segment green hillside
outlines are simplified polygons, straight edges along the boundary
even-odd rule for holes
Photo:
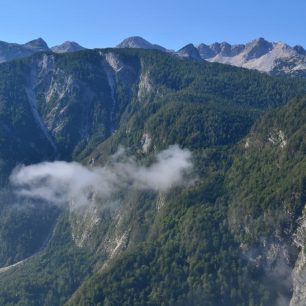
[[[22,260],[27,260],[7,271],[0,271],[0,305],[198,305],[213,306],[276,305],[279,298],[289,302],[292,292],[291,272],[299,252],[292,242],[298,219],[302,214],[305,203],[306,169],[305,151],[306,79],[273,77],[257,72],[225,65],[183,60],[159,51],[128,49],[96,49],[64,54],[40,53],[28,58],[0,65],[0,173],[2,190],[0,224],[0,264],[4,267]],[[142,165],[152,165],[158,152],[175,144],[192,152],[193,171],[185,185],[165,191],[143,190],[129,185],[121,187],[109,205],[93,195],[90,201],[77,210],[71,210],[68,204],[53,206],[39,200],[20,200],[17,194],[12,195],[8,180],[9,174],[16,165],[56,160],[75,161],[94,168],[102,166],[112,161],[111,156],[122,146]],[[278,268],[283,262],[287,262],[280,275]]]

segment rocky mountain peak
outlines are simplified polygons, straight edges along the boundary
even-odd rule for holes
[[[232,48],[230,44],[226,42],[223,42],[220,44],[221,54],[224,54],[224,56],[230,55],[231,54],[231,50]]]
[[[273,49],[273,44],[267,41],[263,38],[258,38],[246,44],[245,49],[246,52],[245,56],[244,56],[246,60],[249,60],[263,56],[265,54],[266,54]]]
[[[86,49],[77,43],[73,41],[67,41],[60,45],[57,45],[51,48],[52,51],[56,53],[76,52],[82,50]]]
[[[211,48],[211,47],[203,43],[202,43],[198,45],[197,48],[199,52],[202,59],[205,59],[210,58],[216,55],[216,54]]]
[[[46,51],[50,50],[47,44],[42,38],[37,38],[39,39],[32,40],[22,46],[26,47],[28,49],[35,50],[35,52]]]
[[[198,50],[194,45],[190,43],[185,46],[178,51],[177,54],[181,57],[187,58],[199,61],[201,58],[200,54]]]
[[[123,40],[123,41],[115,47],[120,48],[137,48],[150,49],[154,49],[162,51],[166,51],[166,49],[158,45],[154,44],[152,44],[146,40],[139,36],[134,36]]]

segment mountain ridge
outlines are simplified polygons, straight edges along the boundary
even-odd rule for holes
[[[261,37],[245,44],[232,45],[226,42],[216,43],[209,45],[202,43],[196,46],[189,44],[177,51],[166,51],[183,58],[189,58],[195,60],[203,60],[225,64],[229,64],[235,66],[250,69],[254,69],[276,75],[283,75],[306,76],[306,50],[301,46],[297,45],[292,47],[282,42],[270,42]],[[130,44],[126,47],[143,48],[152,48],[150,43],[146,41],[146,44],[141,44],[133,36],[123,41],[128,41]],[[125,47],[124,43],[117,45],[121,47]],[[159,51],[163,51],[160,47]]]
[[[245,44],[230,44],[226,42],[216,42],[210,45],[203,43],[196,45],[190,43],[176,51],[167,49],[161,45],[153,44],[139,36],[133,36],[125,39],[115,47],[118,48],[133,48],[152,49],[171,54],[183,58],[199,61],[203,60],[211,62],[226,64],[249,69],[253,69],[274,75],[288,75],[302,77],[306,77],[306,51],[302,46],[298,45],[292,47],[282,42],[270,42],[261,37],[253,40]],[[49,48],[47,44],[42,38],[38,38],[27,43],[23,44],[0,42],[0,63],[28,56],[38,52],[51,51],[57,53],[77,52],[86,49],[77,43],[72,41],[67,41],[62,44]]]
[[[52,51],[56,53],[60,53],[73,52],[78,51],[86,49],[75,42],[67,41],[60,45],[49,48],[48,44],[41,38],[38,38],[23,44],[11,43],[0,41],[0,64],[5,62],[30,56],[36,53]]]
[[[75,52],[83,50],[85,50],[86,49],[77,43],[72,41],[65,41],[65,42],[59,45],[51,47],[51,50],[56,53],[60,53]]]

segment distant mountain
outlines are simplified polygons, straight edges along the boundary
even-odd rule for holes
[[[259,38],[245,44],[236,44],[232,45],[226,42],[217,42],[209,45],[202,43],[196,46],[191,43],[176,51],[170,50],[156,44],[153,44],[141,37],[137,36],[133,36],[126,39],[116,46],[116,48],[132,48],[153,49],[169,53],[182,58],[198,61],[206,60],[206,61],[232,65],[249,69],[253,69],[275,75],[288,75],[306,77],[306,50],[301,46],[290,46],[282,42],[269,42],[263,38]],[[26,57],[39,52],[52,51],[56,53],[74,52],[86,49],[76,42],[71,41],[67,41],[62,44],[49,48],[47,44],[42,38],[39,38],[24,44],[8,43],[0,40],[0,63],[9,61],[20,58]]]
[[[130,37],[124,40],[118,45],[115,47],[120,48],[137,48],[150,49],[154,49],[162,51],[166,51],[166,49],[160,45],[152,44],[146,40],[141,37],[137,36],[133,36],[135,37]]]
[[[225,42],[221,43],[216,43],[209,46],[208,45],[200,44],[198,48],[202,59],[212,62],[217,62],[261,71],[276,74],[306,75],[306,52],[303,47],[299,46],[292,47],[282,42],[269,42],[262,38],[260,38],[243,45],[231,45]]]
[[[205,60],[211,62],[216,62],[251,69],[255,69],[259,71],[270,73],[276,75],[284,75],[286,74],[306,77],[306,50],[301,46],[296,46],[292,47],[282,42],[271,42],[267,41],[263,38],[256,39],[246,44],[238,44],[232,45],[226,42],[216,43],[209,45],[202,43],[196,46],[189,44],[177,51],[170,51],[158,45],[154,45],[140,37],[130,37],[125,40],[116,47],[121,48],[134,48],[155,49],[170,52],[180,57],[196,60]]]
[[[179,50],[176,54],[181,57],[186,58],[192,59],[195,60],[201,60],[201,57],[198,49],[192,44],[189,44]]]
[[[67,41],[62,44],[49,48],[46,42],[41,38],[39,38],[28,42],[24,44],[11,43],[0,41],[0,63],[6,62],[17,59],[27,57],[39,52],[43,52],[52,51],[56,53],[75,52],[86,49],[78,44],[77,42]]]
[[[38,38],[38,39],[33,40],[21,46],[29,50],[33,50],[33,52],[42,52],[50,50],[47,44],[42,38]]]
[[[59,53],[74,52],[83,50],[86,49],[77,43],[72,41],[67,41],[63,43],[63,44],[52,47],[51,50],[56,53]]]
[[[25,44],[7,43],[7,42],[0,41],[0,63],[32,55],[33,54],[39,52],[47,51],[49,50],[48,46],[45,41],[41,38],[40,38],[33,40]]]

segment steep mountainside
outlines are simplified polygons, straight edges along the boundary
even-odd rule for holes
[[[144,244],[131,248],[113,261],[111,265],[99,271],[83,284],[68,305],[132,305],[289,305],[293,289],[295,293],[293,303],[298,299],[301,306],[305,301],[302,289],[304,270],[300,270],[304,265],[300,256],[297,264],[300,268],[292,274],[298,251],[292,238],[296,231],[300,232],[301,254],[303,254],[304,241],[302,237],[303,222],[299,231],[297,221],[305,205],[305,175],[306,171],[305,146],[305,122],[306,98],[294,100],[287,106],[267,114],[253,127],[249,134],[229,150],[221,146],[213,149],[196,151],[199,180],[196,185],[169,193],[156,201],[157,209],[151,229]],[[293,276],[299,287],[294,287]]]
[[[0,237],[2,248],[0,254],[0,305],[121,305],[284,305],[288,305],[293,291],[295,299],[302,299],[300,280],[303,274],[292,267],[301,265],[303,254],[292,242],[293,235],[302,230],[301,218],[305,201],[305,98],[297,98],[286,104],[292,98],[306,94],[306,81],[302,79],[273,77],[258,72],[215,63],[185,60],[157,50],[129,49],[90,50],[61,54],[48,52],[0,65],[0,155],[1,193]],[[174,152],[187,159],[194,166],[179,185],[167,185],[167,172],[177,166],[170,163]],[[18,167],[9,180],[14,183],[19,172],[26,183],[24,188],[9,184],[8,179],[11,170],[22,163],[26,165],[59,159],[66,160],[61,163],[44,163],[34,167]],[[109,197],[103,197],[112,188],[116,191]],[[53,177],[54,170],[61,175]]]
[[[288,305],[291,298],[292,287],[295,293],[292,303],[298,299],[301,306],[305,301],[303,290],[303,272],[296,272],[295,283],[292,282],[292,271],[297,255],[297,250],[292,238],[297,229],[297,219],[301,215],[305,202],[305,188],[304,184],[305,168],[305,99],[298,99],[279,111],[268,114],[253,128],[248,136],[236,146],[229,157],[220,155],[224,148],[216,149],[209,153],[199,154],[202,158],[198,164],[206,178],[197,188],[189,190],[186,195],[171,194],[164,199],[155,219],[157,233],[152,234],[158,242],[152,244],[151,235],[143,247],[133,250],[116,261],[107,271],[99,272],[84,285],[70,304],[81,305],[94,305],[98,302],[113,305],[118,304],[138,304],[159,305],[166,300],[165,304],[200,305],[245,305],[247,300],[255,305]],[[220,255],[220,248],[224,251],[226,265],[234,264],[235,268],[227,270]],[[209,273],[219,273],[215,284],[211,278],[199,281]],[[235,253],[233,248],[236,248],[246,261],[238,262]],[[227,214],[228,225],[223,223],[224,228],[215,225],[221,222],[219,218],[227,220],[223,213]],[[239,275],[240,271],[248,271],[247,282],[239,283],[245,276]],[[151,143],[152,147],[157,144],[171,136],[166,135]],[[218,272],[208,265],[220,267]],[[161,285],[164,275],[170,275]],[[301,258],[297,266],[303,267]],[[206,259],[201,259],[201,254],[206,254]],[[217,206],[214,210],[209,202]],[[226,280],[231,279],[230,284],[226,285]],[[212,167],[213,160],[219,161]],[[224,166],[230,162],[231,167]],[[229,233],[235,235],[231,239]],[[205,216],[210,219],[200,219]],[[191,236],[193,240],[187,243]],[[216,260],[215,264],[209,260]]]

